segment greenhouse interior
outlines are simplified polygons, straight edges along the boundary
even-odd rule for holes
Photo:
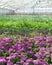
[[[52,65],[52,0],[0,0],[0,65]]]

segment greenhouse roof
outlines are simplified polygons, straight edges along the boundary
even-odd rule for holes
[[[25,8],[38,7],[47,7],[45,8],[49,7],[52,7],[52,0],[44,0],[46,1],[42,0],[0,0],[0,8],[2,8],[12,9],[16,10],[14,9]]]

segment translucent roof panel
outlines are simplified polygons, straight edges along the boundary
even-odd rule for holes
[[[44,9],[44,8],[52,8],[52,0],[0,0],[0,8],[6,8],[6,9],[15,10],[16,11],[16,10],[24,10],[24,9],[28,11],[30,11],[30,9],[28,10],[28,8],[40,8],[40,9],[43,8]],[[25,8],[26,8],[26,9]],[[51,10],[52,10],[52,9]]]

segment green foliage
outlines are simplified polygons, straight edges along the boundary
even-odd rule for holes
[[[20,30],[26,31],[33,30],[50,30],[48,31],[52,30],[52,16],[50,15],[46,16],[48,15],[20,15],[22,16],[18,15],[1,15],[0,18],[0,29],[7,31],[11,31]]]
[[[13,62],[14,65],[18,60],[19,62],[19,58],[14,58],[16,59],[13,59],[12,63]]]
[[[0,56],[4,56],[5,55],[1,52],[0,51]]]
[[[34,65],[34,63],[32,62],[30,62],[29,65]]]
[[[49,63],[51,63],[51,58],[47,58],[46,61]]]

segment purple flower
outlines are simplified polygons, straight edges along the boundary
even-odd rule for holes
[[[33,60],[34,65],[47,65],[49,64],[45,61],[41,59],[36,59],[38,60]]]
[[[45,52],[46,48],[42,47],[41,47],[39,52]]]
[[[6,57],[1,56],[3,57],[0,57],[0,65],[4,65],[8,63],[7,62],[5,58]]]
[[[48,43],[52,43],[52,36],[45,41]]]
[[[9,60],[8,59],[7,65],[13,65],[13,63]]]
[[[19,40],[17,39],[17,37],[16,38],[13,38],[13,36],[12,37],[10,36],[10,37],[4,37],[4,38],[0,38],[0,65],[2,65],[2,64],[7,64],[7,65],[20,65],[21,64],[21,65],[31,65],[31,64],[34,64],[34,65],[50,65],[51,64],[51,62],[49,63],[49,61],[46,60],[48,58],[48,59],[51,58],[51,54],[52,54],[52,43],[51,42],[52,42],[52,37],[49,37],[49,36],[44,36],[43,34],[42,36],[35,36],[34,38],[30,38],[25,36],[25,37],[21,37],[21,39]],[[49,64],[48,63],[49,63]]]

